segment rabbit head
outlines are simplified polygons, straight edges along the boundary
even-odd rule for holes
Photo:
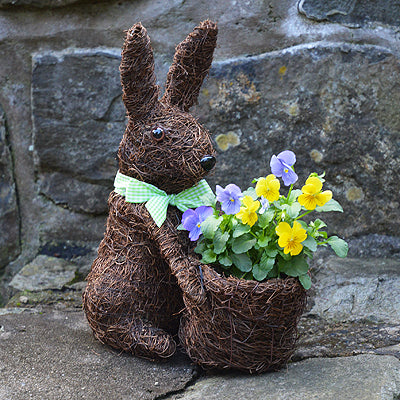
[[[163,97],[159,99],[160,89],[156,82],[153,53],[146,29],[139,23],[133,26],[127,33],[123,49],[120,69],[124,103],[128,113],[128,124],[118,151],[120,173],[124,174],[154,185],[170,194],[180,192],[194,185],[212,169],[215,163],[215,154],[209,132],[187,111],[197,100],[201,85],[210,68],[214,49],[216,44],[217,30],[216,24],[210,21],[204,21],[190,33],[186,39],[177,46],[173,62],[168,72],[165,92]]]

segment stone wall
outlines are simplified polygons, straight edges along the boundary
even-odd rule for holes
[[[296,169],[302,182],[309,171],[326,172],[326,187],[331,189],[346,211],[342,215],[326,218],[333,232],[352,241],[354,254],[364,254],[396,256],[400,253],[400,224],[398,173],[400,165],[400,40],[398,36],[400,8],[390,1],[342,0],[214,0],[171,0],[167,1],[147,0],[97,2],[72,0],[0,0],[0,272],[6,282],[24,265],[39,253],[68,258],[83,255],[96,247],[103,234],[106,214],[106,201],[117,166],[115,156],[125,125],[125,112],[122,104],[118,68],[124,31],[137,21],[142,21],[152,39],[159,82],[162,86],[174,53],[174,48],[199,21],[208,18],[219,21],[219,37],[213,66],[193,113],[213,132],[219,158],[210,184],[234,182],[246,188],[253,177],[269,173],[269,157],[285,149],[292,149],[297,155]]]

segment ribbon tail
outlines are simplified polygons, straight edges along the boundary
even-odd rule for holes
[[[161,227],[166,218],[168,205],[168,198],[163,196],[155,196],[150,199],[150,200],[146,202],[145,206],[148,211],[158,227]]]

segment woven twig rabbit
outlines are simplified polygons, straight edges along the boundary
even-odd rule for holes
[[[184,307],[183,301],[201,304],[204,298],[198,259],[190,255],[191,249],[184,234],[180,235],[176,229],[180,222],[182,213],[185,209],[197,206],[201,194],[208,191],[209,187],[202,179],[215,164],[214,151],[208,131],[197,122],[187,111],[196,101],[202,83],[210,68],[217,35],[217,25],[210,21],[204,21],[177,47],[174,59],[168,74],[164,96],[159,100],[159,88],[156,81],[152,48],[145,28],[139,22],[127,32],[123,49],[120,69],[124,103],[128,114],[128,124],[119,148],[119,170],[115,182],[115,189],[109,196],[109,214],[105,236],[99,247],[98,255],[93,264],[83,296],[84,310],[95,337],[102,342],[135,355],[152,359],[167,358],[175,352],[176,346],[173,336],[177,331],[179,323],[179,313]]]

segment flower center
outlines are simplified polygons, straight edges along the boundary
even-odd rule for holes
[[[197,227],[200,228],[201,226],[200,222],[199,224],[198,222]]]
[[[289,170],[287,169],[289,168],[285,168],[284,171],[286,173],[288,173]]]
[[[231,200],[229,201],[234,202],[234,199],[232,198],[229,199]]]

